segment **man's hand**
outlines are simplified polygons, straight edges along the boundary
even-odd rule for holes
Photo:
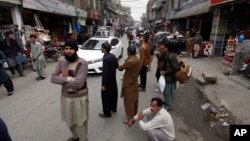
[[[68,70],[66,69],[62,69],[61,72],[61,76],[66,77],[68,76]]]
[[[161,75],[165,75],[166,73],[166,71],[161,71],[160,73]]]
[[[139,112],[138,115],[138,119],[139,121],[143,119],[144,117],[143,113],[141,112]]]
[[[34,58],[32,58],[32,61],[36,61],[36,59]]]
[[[101,91],[105,91],[106,89],[106,87],[104,86],[102,86]]]

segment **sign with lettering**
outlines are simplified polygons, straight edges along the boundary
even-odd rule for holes
[[[250,135],[250,125],[230,125],[230,141],[249,141]]]

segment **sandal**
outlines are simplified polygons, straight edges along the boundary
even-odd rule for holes
[[[122,123],[124,124],[128,124],[128,120],[123,120]]]

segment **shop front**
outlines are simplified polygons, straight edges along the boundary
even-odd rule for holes
[[[75,29],[74,20],[73,16],[74,18],[76,15],[76,11],[75,6],[64,3],[56,1],[45,0],[41,1],[27,0],[23,0],[23,21],[26,28],[25,34],[27,39],[28,39],[30,34],[34,33],[34,29],[43,30],[44,30],[48,31],[51,38],[53,40],[61,41],[62,42],[69,38],[69,34],[73,32],[73,29]]]
[[[97,30],[97,28],[100,23],[101,16],[98,12],[98,11],[91,9],[89,9],[87,13],[87,24],[88,32],[92,33],[93,36]]]
[[[21,30],[22,26],[22,20],[20,12],[20,6],[21,4],[19,0],[14,0],[6,2],[6,0],[0,0],[0,39],[4,38],[4,33],[9,30],[13,30],[13,24],[17,24],[20,28]]]
[[[234,1],[225,0],[223,1],[218,1],[221,3],[213,3],[214,9],[212,29],[210,37],[214,42],[215,47],[213,52],[214,56],[224,56],[224,59],[222,63],[223,72],[232,75],[240,75],[240,69],[244,59],[250,58],[250,17],[249,2],[244,0]],[[239,41],[240,32],[246,37],[243,41]],[[210,2],[215,2],[214,0]]]
[[[87,16],[87,11],[77,8],[76,11],[76,20],[75,18],[76,22],[75,21],[76,25],[74,26],[76,26],[76,30],[78,33],[78,34],[82,32],[86,32],[87,30],[86,22]]]

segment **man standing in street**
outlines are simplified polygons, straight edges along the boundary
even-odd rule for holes
[[[125,124],[127,124],[129,120],[135,116],[137,112],[138,108],[138,99],[139,95],[138,90],[138,78],[140,69],[139,67],[140,63],[139,59],[136,55],[136,48],[133,46],[129,46],[127,50],[128,57],[123,65],[119,66],[119,70],[121,71],[125,70],[123,81],[122,85],[121,96],[124,100],[124,104],[126,115],[126,119],[122,122]]]
[[[7,126],[4,121],[0,118],[0,140],[3,141],[12,141],[12,140],[9,134]]]
[[[99,113],[99,116],[103,118],[107,118],[111,117],[111,111],[116,112],[117,110],[118,91],[117,87],[116,74],[116,70],[118,67],[119,66],[116,58],[115,55],[114,55],[110,53],[111,47],[111,45],[107,42],[106,42],[102,44],[102,48],[101,49],[104,54],[103,59],[103,66],[102,81],[101,94],[103,110],[103,113]]]
[[[23,47],[23,39],[22,41],[23,32],[22,31],[18,29],[18,25],[16,24],[13,26],[14,30],[13,31],[15,39],[21,48],[23,49],[24,45]]]
[[[149,67],[150,63],[150,47],[147,42],[148,42],[149,36],[149,34],[147,33],[143,33],[145,34],[141,35],[140,40],[141,45],[140,50],[140,80],[139,91],[145,91],[146,89],[147,76],[147,72],[150,66]]]
[[[76,40],[72,39],[68,39],[65,43],[64,48],[65,57],[60,60],[57,65],[51,77],[51,82],[53,83],[62,85],[61,106],[61,116],[63,121],[65,121],[73,136],[67,140],[69,141],[88,141],[87,135],[88,129],[89,106],[87,82],[87,76],[88,66],[87,61],[77,56],[78,45]]]
[[[6,60],[4,53],[1,51],[0,52],[0,84],[3,84],[7,91],[9,97],[10,96],[14,93],[14,88],[13,83],[11,79],[5,70],[5,67],[4,69],[3,64]]]
[[[31,50],[31,54],[32,58],[31,58],[34,63],[36,68],[34,69],[37,71],[38,77],[37,76],[36,80],[41,80],[45,79],[45,61],[42,50],[42,46],[41,43],[37,42],[37,38],[36,35],[30,35],[30,40]]]
[[[199,31],[197,31],[195,36],[194,37],[194,44],[193,51],[194,49],[194,54],[193,58],[197,58],[200,57],[201,53],[200,55],[200,51],[202,44],[203,40],[202,36],[201,36]]]
[[[131,127],[135,120],[138,120],[139,122],[140,127],[144,130],[147,130],[148,132],[149,138],[150,136],[151,141],[171,141],[175,140],[175,130],[173,121],[171,116],[163,107],[163,102],[161,98],[156,97],[151,99],[150,108],[148,108],[137,114],[134,118],[129,121],[128,126]],[[147,116],[148,122],[144,123],[142,119],[146,116]]]
[[[7,58],[6,58],[8,65],[9,68],[12,74],[15,74],[15,69],[16,67],[19,74],[19,76],[26,76],[23,73],[23,67],[21,63],[19,58],[18,53],[21,53],[24,57],[25,55],[23,49],[21,48],[17,42],[13,37],[13,32],[11,31],[6,31],[5,34],[6,37],[5,38],[1,43],[0,46],[1,46],[1,50],[3,51]]]

